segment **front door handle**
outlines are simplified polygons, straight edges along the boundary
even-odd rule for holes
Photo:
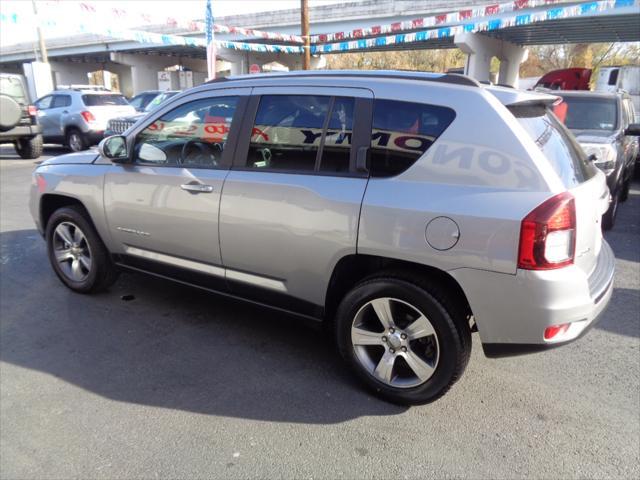
[[[184,190],[195,193],[210,193],[214,191],[214,187],[211,185],[192,183],[187,184],[182,184],[181,187]]]

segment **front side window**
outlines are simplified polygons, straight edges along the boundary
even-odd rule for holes
[[[139,133],[135,141],[134,154],[136,163],[164,166],[214,168],[219,167],[239,97],[229,96],[197,100],[183,104],[167,113]]]
[[[61,108],[66,107],[71,105],[71,97],[68,95],[55,95],[53,98],[52,105],[51,103],[51,108]]]
[[[42,110],[44,110],[50,108],[53,98],[54,97],[50,95],[44,97],[37,101],[35,105],[37,109]]]
[[[377,177],[385,177],[397,175],[409,168],[433,143],[451,123],[455,117],[455,113],[452,109],[445,107],[409,102],[379,99],[374,104],[373,124],[371,142],[370,165],[371,175]]]

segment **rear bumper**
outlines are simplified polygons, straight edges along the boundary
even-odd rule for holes
[[[9,130],[4,132],[0,132],[0,141],[11,141],[26,137],[32,137],[37,135],[41,133],[42,129],[40,125],[25,125],[21,126],[17,126]]]
[[[607,306],[612,294],[615,268],[615,258],[609,245],[603,240],[597,264],[589,276],[574,265],[562,269],[546,271],[518,270],[515,276],[511,275],[465,269],[450,272],[458,281],[466,293],[478,327],[485,354],[491,357],[516,355],[549,349],[574,341],[583,335],[594,325]],[[543,339],[546,327],[568,323],[570,327],[565,333],[550,341]]]

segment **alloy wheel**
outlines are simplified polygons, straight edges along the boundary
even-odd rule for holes
[[[72,151],[76,152],[81,151],[83,146],[82,144],[82,140],[79,133],[71,133],[69,136],[69,146]]]
[[[53,252],[63,274],[70,280],[74,282],[81,282],[85,280],[91,271],[92,261],[91,251],[85,235],[79,227],[71,222],[66,221],[61,223],[55,228],[52,241],[53,243]]]
[[[370,300],[359,309],[352,322],[351,339],[356,357],[364,369],[377,380],[389,386],[399,388],[409,388],[418,386],[430,379],[437,367],[440,353],[437,333],[428,318],[419,309],[405,301],[394,298],[384,297]]]

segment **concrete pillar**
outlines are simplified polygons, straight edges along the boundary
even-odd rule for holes
[[[179,64],[195,72],[207,73],[206,60],[167,56],[151,55],[131,54],[116,52],[112,52],[110,55],[111,62],[130,67],[130,83],[132,92],[131,96],[146,90],[151,90],[158,89],[157,73],[165,68]]]
[[[60,85],[81,84],[89,84],[88,73],[102,69],[102,64],[96,63],[76,63],[61,61],[50,61],[51,70],[53,75],[54,83],[56,87]]]
[[[490,78],[490,68],[492,57],[496,57],[501,61],[498,83],[513,86],[517,88],[518,84],[520,64],[528,58],[528,49],[515,44],[476,33],[466,33],[455,36],[454,42],[462,51],[468,55],[464,73],[480,81],[488,82]]]
[[[223,50],[219,52],[219,58],[231,63],[230,75],[237,75],[248,74],[250,64],[257,64],[261,66],[268,63],[277,62],[289,68],[289,70],[301,70],[303,65],[303,57],[299,54],[273,53],[253,52],[246,52],[231,50]],[[321,56],[313,56],[311,59],[311,69],[323,68],[326,64],[326,60]]]

